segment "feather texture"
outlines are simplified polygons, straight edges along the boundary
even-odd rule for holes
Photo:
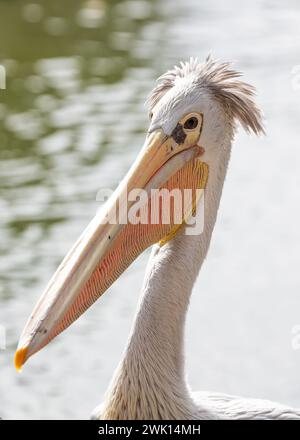
[[[221,419],[236,420],[300,420],[300,409],[295,409],[279,403],[263,399],[246,398],[213,392],[197,392],[193,394],[194,399],[197,403],[205,406],[218,415]]]
[[[188,77],[197,87],[205,89],[217,100],[223,105],[226,112],[232,119],[232,124],[237,119],[248,133],[251,131],[256,134],[264,134],[264,129],[262,119],[262,115],[254,100],[255,93],[255,88],[249,84],[240,80],[241,72],[234,70],[229,62],[220,62],[208,56],[204,62],[200,63],[197,58],[191,58],[186,62],[182,62],[158,78],[157,83],[147,100],[150,114],[156,105],[165,94],[182,80]]]

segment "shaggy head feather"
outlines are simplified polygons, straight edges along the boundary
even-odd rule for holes
[[[220,103],[233,122],[237,119],[247,132],[253,131],[256,135],[265,133],[263,125],[261,112],[254,101],[255,92],[255,88],[247,83],[240,80],[242,74],[232,68],[230,63],[217,61],[208,56],[204,63],[200,63],[197,58],[192,58],[186,62],[181,62],[180,66],[176,66],[158,78],[156,85],[149,96],[148,101],[150,116],[155,107],[165,94],[182,81],[188,79],[199,89],[204,89],[210,93],[212,97]]]

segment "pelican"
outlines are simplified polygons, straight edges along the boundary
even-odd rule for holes
[[[94,217],[56,271],[33,311],[22,333],[15,356],[15,365],[18,371],[28,359],[69,326],[96,301],[146,247],[153,246],[142,289],[140,304],[126,348],[108,389],[104,403],[95,409],[92,418],[105,420],[116,419],[160,420],[183,419],[277,419],[300,418],[300,410],[265,400],[242,398],[223,394],[205,392],[191,393],[185,378],[184,363],[184,324],[192,289],[208,250],[216,218],[231,151],[231,147],[238,122],[247,131],[258,135],[264,132],[261,113],[254,100],[255,88],[241,80],[241,74],[233,69],[230,64],[214,60],[210,56],[202,63],[193,58],[173,68],[160,77],[148,99],[150,123],[145,142],[130,170],[112,195]],[[192,201],[186,210],[181,210],[181,221],[176,222],[173,213],[168,224],[161,220],[162,206],[158,223],[144,222],[108,221],[116,212],[121,213],[121,202],[131,190],[137,190],[137,194],[161,188],[172,190],[194,189]],[[200,202],[204,203],[204,223],[202,232],[197,234],[187,233],[188,221],[197,212]],[[139,213],[146,207],[154,211],[152,197],[139,206]],[[135,200],[122,205],[126,214],[135,207]]]

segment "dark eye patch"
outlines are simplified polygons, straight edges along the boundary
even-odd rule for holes
[[[183,129],[183,126],[179,123],[178,123],[172,133],[172,136],[176,143],[180,145],[181,144],[183,144],[187,135],[186,134]]]

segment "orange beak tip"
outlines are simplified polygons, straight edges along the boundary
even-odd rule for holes
[[[22,347],[17,350],[14,357],[14,364],[17,371],[17,372],[21,372],[22,371],[22,367],[26,360],[27,351],[27,347]]]

